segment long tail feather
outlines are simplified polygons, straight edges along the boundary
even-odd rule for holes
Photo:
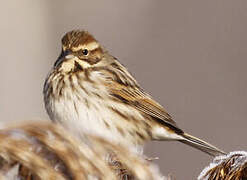
[[[204,152],[212,156],[226,155],[224,154],[227,154],[223,151],[208,143],[200,139],[190,135],[186,133],[185,132],[182,136],[184,137],[184,140],[178,140],[181,142],[191,146]]]

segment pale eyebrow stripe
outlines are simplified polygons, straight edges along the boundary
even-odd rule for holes
[[[98,48],[99,46],[99,44],[98,43],[94,41],[95,42],[92,42],[86,45],[86,46],[88,49],[89,50],[94,50]]]
[[[89,49],[87,50],[92,51],[98,48],[99,48],[99,43],[94,41],[92,42],[91,42],[86,45],[81,45],[77,47],[73,47],[72,49],[73,51],[77,51],[81,49]]]

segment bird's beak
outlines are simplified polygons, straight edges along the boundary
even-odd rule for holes
[[[62,65],[60,64],[66,60],[71,59],[75,57],[72,53],[71,51],[67,50],[66,51],[62,51],[60,55],[56,61],[54,65],[54,68],[56,68],[60,65]]]

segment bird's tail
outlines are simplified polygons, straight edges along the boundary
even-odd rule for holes
[[[191,146],[204,152],[212,156],[226,155],[224,154],[227,154],[223,151],[208,143],[200,139],[190,135],[186,133],[185,133],[182,135],[184,139],[180,140],[179,141],[186,144]]]

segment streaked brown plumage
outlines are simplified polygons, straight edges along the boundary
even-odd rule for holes
[[[224,152],[209,144],[184,132],[177,125],[163,107],[144,91],[123,65],[119,63],[117,59],[109,54],[98,42],[93,36],[86,31],[75,30],[67,33],[62,40],[62,52],[46,80],[44,87],[44,98],[46,110],[53,121],[59,122],[76,133],[85,132],[96,134],[106,138],[116,143],[124,144],[136,150],[136,147],[142,146],[147,140],[177,140],[192,146],[205,152],[211,155],[223,154]]]

